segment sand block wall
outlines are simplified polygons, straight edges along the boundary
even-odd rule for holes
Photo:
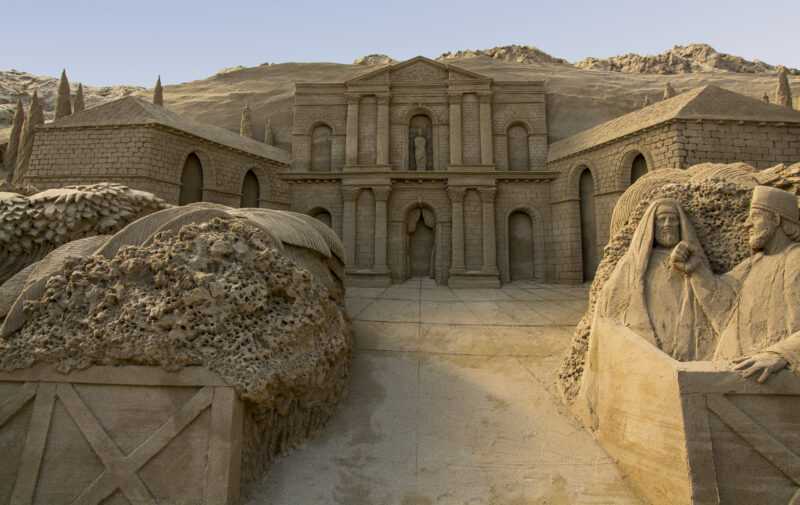
[[[241,468],[243,407],[234,390],[215,374],[201,367],[187,367],[175,373],[152,367],[130,366],[114,367],[98,366],[64,375],[47,366],[39,365],[29,369],[0,373],[0,447],[3,451],[0,473],[0,504],[152,504],[156,503],[226,505],[238,502]]]
[[[781,372],[762,385],[728,370],[725,362],[678,362],[646,342],[629,329],[598,317],[595,327],[599,344],[593,370],[597,375],[597,408],[594,419],[595,436],[641,495],[652,504],[710,504],[797,503],[800,497],[800,379],[788,371]]]

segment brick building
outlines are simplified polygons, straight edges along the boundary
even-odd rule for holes
[[[758,168],[766,168],[779,163],[794,163],[800,160],[800,112],[758,100],[714,86],[704,86],[686,92],[586,130],[549,146],[547,168],[559,173],[551,188],[553,222],[551,240],[552,254],[559,259],[554,265],[551,280],[558,282],[579,282],[591,278],[602,255],[602,249],[608,241],[611,215],[618,198],[632,182],[652,168],[685,168],[703,162],[729,163],[741,161]]]
[[[207,201],[233,206],[288,208],[288,186],[277,174],[288,167],[289,155],[283,150],[238,135],[226,129],[191,121],[138,97],[125,97],[60,119],[37,129],[30,163],[23,180],[41,189],[66,185],[107,181],[116,182],[153,193],[171,203],[189,203],[195,201]]]

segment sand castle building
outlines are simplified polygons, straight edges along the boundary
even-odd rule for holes
[[[225,129],[192,121],[138,97],[129,96],[64,117],[37,130],[30,164],[25,175],[25,181],[41,189],[66,185],[110,181],[151,192],[169,202],[177,204],[206,201],[232,206],[285,208],[288,203],[287,187],[277,174],[288,167],[288,152],[244,137]]]
[[[350,284],[382,287],[417,275],[451,286],[489,287],[519,279],[574,283],[591,279],[607,242],[612,210],[618,198],[635,180],[655,168],[684,168],[697,163],[743,161],[759,168],[800,160],[800,112],[711,86],[697,88],[630,113],[554,143],[549,143],[544,81],[502,81],[421,57],[377,69],[345,82],[296,84],[291,153],[221,128],[194,122],[139,98],[128,97],[68,116],[38,129],[25,182],[43,189],[68,184],[110,181],[149,191],[175,204],[206,200],[228,205],[286,208],[315,216],[330,225],[344,242]]]

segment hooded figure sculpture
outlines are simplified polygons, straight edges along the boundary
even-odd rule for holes
[[[681,271],[672,267],[670,258],[673,248],[680,242],[691,244],[693,250],[698,252],[691,260],[708,263],[691,223],[678,202],[672,199],[658,199],[650,205],[641,219],[633,235],[628,251],[619,261],[601,293],[596,310],[596,316],[609,318],[631,329],[643,338],[677,360],[686,361],[708,359],[714,351],[715,339],[712,327],[697,303],[690,281]]]

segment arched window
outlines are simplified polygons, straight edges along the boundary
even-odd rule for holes
[[[330,212],[324,209],[320,209],[318,210],[312,211],[311,215],[315,218],[324,223],[329,227],[332,227],[332,217]]]
[[[332,129],[325,124],[316,126],[312,131],[311,140],[311,170],[316,171],[329,172],[332,168]]]
[[[583,280],[588,281],[593,279],[599,262],[597,242],[596,219],[595,221],[596,213],[594,195],[595,191],[593,178],[589,169],[584,167],[579,180],[580,206],[581,245],[583,264]]]
[[[634,157],[632,161],[631,170],[631,185],[637,180],[648,172],[647,162],[644,156],[640,153]]]
[[[241,193],[240,207],[245,208],[256,208],[260,206],[260,184],[257,177],[253,171],[254,170],[249,170],[244,176]]]
[[[519,280],[530,280],[534,279],[534,242],[533,223],[531,218],[526,212],[520,211],[515,211],[509,216],[508,229],[509,274],[512,281]]]
[[[515,124],[510,126],[507,132],[508,164],[511,171],[529,171],[529,155],[528,132],[526,126],[519,124]]]
[[[180,191],[179,198],[179,204],[184,205],[195,202],[200,202],[203,198],[203,171],[201,162],[195,153],[191,153],[186,159],[182,170]]]

